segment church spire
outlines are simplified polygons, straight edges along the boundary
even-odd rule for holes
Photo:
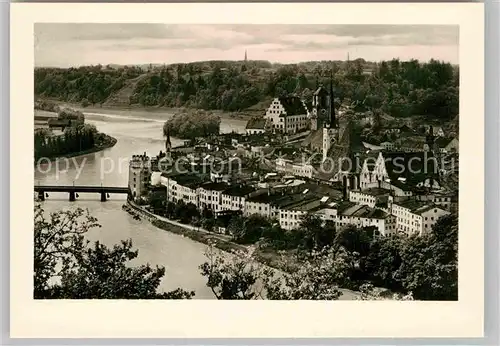
[[[247,50],[245,50],[245,54],[244,59],[245,63],[247,60]]]
[[[167,130],[165,146],[166,147],[166,151],[168,154],[171,150],[172,145],[171,142],[169,131],[170,130]]]
[[[330,88],[329,92],[330,104],[330,127],[334,128],[337,126],[336,121],[335,107],[334,102],[333,83],[333,74],[331,71],[330,78]]]

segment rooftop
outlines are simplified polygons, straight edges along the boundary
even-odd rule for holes
[[[412,199],[396,203],[397,205],[405,208],[411,210],[409,211],[415,212],[419,209],[428,205],[430,204],[427,202],[415,200],[410,200]]]
[[[367,194],[373,196],[382,196],[389,195],[391,191],[387,189],[379,188],[371,188],[364,190],[360,193]]]
[[[206,182],[200,185],[199,188],[201,188],[205,190],[218,191],[223,191],[228,188],[228,184],[223,182],[213,182],[209,181],[211,182]]]
[[[344,206],[343,210],[339,210],[339,214],[345,216],[365,218],[380,219],[384,219],[390,216],[390,214],[380,209],[376,208],[371,208],[365,205],[353,204],[355,205],[348,205]]]
[[[303,115],[307,114],[307,110],[304,104],[300,98],[295,96],[288,96],[286,97],[280,97],[278,98],[284,109],[286,113],[286,116],[301,115]]]
[[[265,128],[266,123],[266,119],[262,118],[252,118],[247,122],[246,127],[246,129],[260,129],[264,130]]]
[[[256,191],[256,189],[250,186],[246,185],[241,185],[243,186],[237,185],[231,185],[223,191],[223,194],[234,196],[241,196],[239,197],[245,196],[251,193]]]

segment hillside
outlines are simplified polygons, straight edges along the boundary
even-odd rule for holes
[[[338,62],[320,61],[286,65],[274,64],[264,61],[208,61],[185,64],[138,66],[92,66],[66,69],[46,68],[35,68],[35,96],[43,98],[50,98],[65,102],[80,103],[84,106],[99,104],[109,106],[182,107],[253,114],[262,113],[273,97],[294,94],[311,101],[312,93],[319,84],[329,84],[331,75],[337,104],[348,102],[355,105],[355,112],[378,111],[382,118],[408,118],[423,114],[427,119],[442,122],[454,119],[458,113],[458,69],[450,64],[432,60],[428,63],[394,60],[386,62],[374,63],[359,59],[351,62]]]
[[[148,74],[144,74],[135,78],[125,81],[123,87],[115,92],[110,94],[102,105],[109,106],[130,106],[130,99],[133,95],[138,83],[142,82],[144,79],[148,78]]]

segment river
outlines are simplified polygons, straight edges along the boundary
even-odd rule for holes
[[[121,209],[126,197],[122,195],[111,195],[107,202],[101,203],[97,194],[79,194],[77,201],[69,203],[67,193],[50,193],[43,206],[47,212],[76,207],[87,208],[103,227],[89,231],[88,238],[94,241],[98,240],[110,247],[124,239],[132,239],[133,247],[139,251],[138,257],[133,261],[137,264],[159,265],[166,267],[166,274],[161,283],[160,290],[165,291],[181,288],[188,290],[195,290],[195,299],[214,299],[212,292],[206,285],[206,279],[201,276],[198,266],[205,261],[204,253],[206,246],[181,236],[158,229],[145,221],[137,221]],[[60,160],[56,163],[41,165],[35,169],[35,183],[43,185],[90,185],[127,186],[128,178],[128,160],[131,155],[146,153],[151,156],[165,149],[162,133],[163,122],[168,119],[170,113],[152,113],[137,111],[102,110],[86,113],[86,122],[96,125],[97,129],[116,138],[117,142],[115,146],[100,152],[64,160]],[[244,120],[223,118],[221,122],[221,132],[235,131],[242,132],[246,124]],[[173,137],[172,141],[173,147],[183,142]]]

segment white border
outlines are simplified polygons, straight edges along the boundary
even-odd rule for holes
[[[473,3],[423,4],[329,4],[323,3],[303,4],[53,4],[15,3],[11,5],[11,144],[11,159],[11,337],[117,337],[156,338],[288,337],[483,337],[484,285],[483,265],[484,215],[484,73],[483,4]],[[460,144],[461,166],[460,177],[459,302],[350,302],[346,301],[326,302],[298,301],[289,302],[257,301],[33,301],[32,296],[32,218],[27,216],[32,210],[32,154],[33,146],[32,139],[33,67],[33,26],[34,22],[112,22],[205,23],[384,24],[455,24],[460,26]]]

